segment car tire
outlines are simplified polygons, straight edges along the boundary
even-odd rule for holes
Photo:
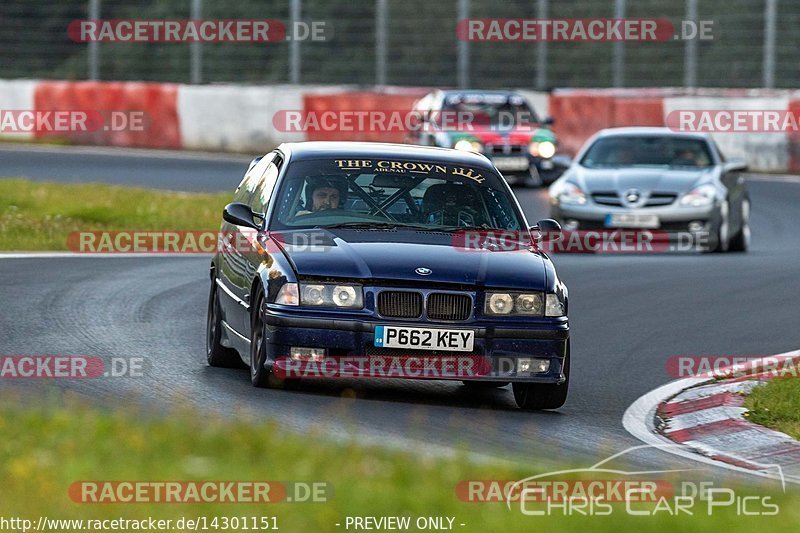
[[[263,291],[259,289],[254,300],[251,316],[250,369],[251,381],[253,386],[261,388],[269,387],[271,383],[270,377],[272,373],[271,369],[266,367],[267,350],[266,333],[266,323],[263,308],[264,298]]]
[[[279,377],[269,368],[265,364],[268,358],[268,344],[266,340],[266,321],[264,317],[264,292],[259,287],[251,315],[250,369],[251,381],[253,386],[261,388],[290,388],[297,384],[298,379],[284,379]]]
[[[567,349],[564,361],[564,369],[565,381],[559,385],[553,384],[527,383],[513,383],[512,386],[515,400],[519,408],[523,410],[543,410],[560,408],[565,403],[568,393],[570,374],[570,353],[569,344],[567,344]]]
[[[473,390],[482,390],[499,388],[504,387],[511,382],[493,381],[475,381],[465,380],[461,382],[465,388]]]
[[[720,212],[720,221],[715,241],[710,244],[708,251],[712,253],[726,253],[729,249],[731,237],[730,236],[730,228],[729,205],[727,200],[721,205]]]
[[[210,366],[228,368],[240,368],[244,365],[237,351],[233,349],[225,347],[221,344],[222,330],[222,322],[217,289],[216,279],[212,278],[208,302],[207,323],[206,339],[207,351],[207,361]]]
[[[749,247],[751,235],[750,234],[749,220],[750,214],[750,200],[746,198],[742,201],[741,214],[741,226],[738,232],[731,239],[729,245],[729,252],[746,252]]]

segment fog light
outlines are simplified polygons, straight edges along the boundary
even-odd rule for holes
[[[689,231],[694,233],[702,231],[705,229],[705,223],[701,221],[691,221],[688,226]]]
[[[563,230],[568,230],[572,231],[577,230],[579,226],[579,222],[577,220],[573,219],[566,219],[562,225]]]
[[[519,358],[517,361],[517,373],[544,373],[549,371],[550,363],[550,359],[528,358]]]
[[[290,357],[294,360],[307,360],[320,361],[326,356],[326,348],[294,347],[290,347]]]

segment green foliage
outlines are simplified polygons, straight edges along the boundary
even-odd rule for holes
[[[754,388],[747,397],[744,405],[751,411],[746,415],[751,421],[791,435],[796,439],[800,439],[800,380],[795,376],[772,379],[764,385]]]
[[[422,450],[396,451],[351,442],[328,442],[323,431],[302,435],[291,433],[276,423],[248,417],[241,413],[233,420],[194,411],[176,397],[174,408],[157,416],[139,409],[136,398],[119,398],[124,410],[97,409],[60,392],[44,394],[39,402],[14,397],[7,391],[0,399],[0,429],[4,436],[0,452],[0,494],[5,518],[15,516],[37,521],[38,517],[70,519],[159,519],[274,516],[281,531],[343,531],[346,516],[430,516],[455,518],[454,531],[627,531],[660,532],[703,531],[752,532],[754,528],[783,530],[800,521],[800,506],[797,494],[771,494],[772,501],[781,507],[777,516],[737,516],[735,506],[716,510],[710,517],[702,502],[692,509],[693,515],[672,516],[664,510],[654,516],[628,516],[623,503],[616,503],[610,516],[585,516],[555,511],[549,516],[525,516],[516,504],[467,502],[457,498],[456,487],[464,480],[519,480],[546,470],[544,466],[507,462],[473,462],[463,453],[449,458],[434,457]],[[82,481],[275,481],[326,482],[332,486],[332,497],[328,502],[250,504],[76,503],[68,496],[71,484]],[[759,499],[768,493],[761,489],[737,490],[737,494],[755,494]],[[653,509],[637,502],[636,510]],[[335,417],[329,423],[342,424]]]
[[[161,191],[97,184],[62,184],[35,182],[19,179],[0,179],[0,250],[17,251],[66,250],[69,233],[79,231],[118,230],[219,230],[222,209],[230,200],[230,193],[210,194]]]

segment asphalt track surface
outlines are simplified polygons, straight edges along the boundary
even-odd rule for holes
[[[313,430],[401,447],[430,445],[437,450],[461,450],[533,464],[562,458],[583,466],[640,443],[621,426],[623,413],[638,397],[673,379],[665,369],[668,357],[683,355],[768,355],[800,348],[800,282],[800,224],[800,181],[755,175],[749,182],[752,204],[752,250],[745,254],[557,254],[554,258],[558,271],[569,287],[573,367],[567,405],[555,412],[528,413],[516,410],[510,388],[474,393],[457,383],[389,380],[354,382],[310,382],[293,391],[256,389],[250,385],[247,371],[210,368],[205,363],[204,338],[208,286],[208,257],[133,257],[0,258],[1,355],[91,355],[146,358],[145,377],[0,383],[0,387],[37,397],[43,388],[75,393],[103,405],[118,406],[123,401],[153,405],[160,410],[183,404],[226,416],[243,415],[276,419],[283,428],[302,431]],[[101,181],[187,190],[232,190],[243,174],[248,157],[192,156],[84,150],[3,147],[0,151],[0,176],[22,176],[59,181]],[[649,469],[710,468],[654,449],[631,452],[628,464]],[[543,190],[516,190],[530,222],[547,215],[546,198]],[[727,472],[714,468],[707,475],[722,476]]]

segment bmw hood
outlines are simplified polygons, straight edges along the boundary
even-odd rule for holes
[[[483,287],[544,291],[546,287],[545,258],[539,253],[525,249],[507,250],[468,249],[452,234],[399,229],[395,231],[338,229],[316,230],[281,232],[276,239],[295,270],[299,278],[340,278],[446,284],[475,285]]]
[[[688,192],[691,188],[710,177],[714,171],[714,167],[703,169],[675,169],[641,168],[593,169],[578,167],[572,178],[580,186],[589,192],[608,191],[615,191],[621,194],[630,189],[637,189],[643,193],[660,192],[681,193]]]

